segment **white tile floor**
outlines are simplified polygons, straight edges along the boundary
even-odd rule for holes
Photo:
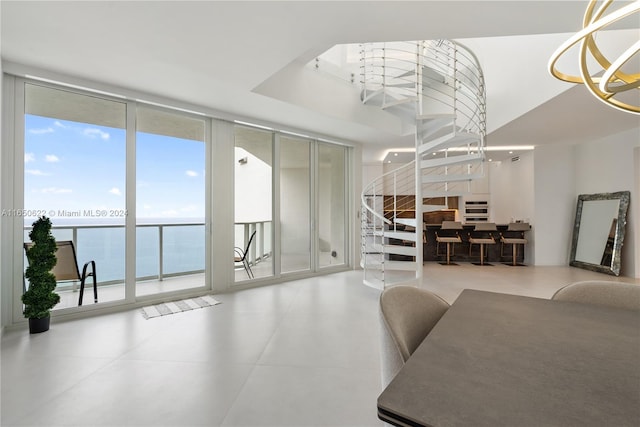
[[[213,307],[147,320],[137,310],[65,322],[53,322],[50,332],[34,335],[22,330],[5,331],[1,344],[1,426],[252,426],[374,426],[383,425],[376,419],[376,400],[380,391],[377,309],[378,291],[361,285],[362,271],[336,274],[214,296],[223,303]],[[595,279],[640,282],[632,279],[608,276],[568,267],[480,267],[466,264],[448,266],[430,263],[425,265],[424,287],[435,291],[451,303],[464,288],[471,288],[549,298],[557,288],[573,281]]]

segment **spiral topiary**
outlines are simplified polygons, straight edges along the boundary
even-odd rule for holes
[[[24,275],[29,282],[29,288],[22,296],[22,301],[25,305],[23,313],[26,318],[33,319],[40,319],[48,317],[52,308],[60,301],[60,296],[54,291],[56,287],[56,278],[51,272],[57,261],[55,253],[57,249],[56,242],[51,232],[51,222],[49,218],[42,216],[32,224],[32,229],[28,236],[34,244],[27,249],[26,253],[29,264]]]

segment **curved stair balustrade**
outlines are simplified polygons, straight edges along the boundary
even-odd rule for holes
[[[462,196],[470,192],[470,181],[483,177],[484,152],[486,129],[486,112],[484,79],[478,60],[471,51],[458,43],[447,40],[377,43],[362,44],[361,63],[362,103],[376,105],[403,120],[404,124],[414,129],[416,160],[380,177],[364,188],[362,195],[362,266],[365,272],[365,284],[381,289],[390,284],[416,282],[422,278],[422,212],[445,209],[447,198]],[[430,205],[423,203],[430,198],[444,198],[445,205]],[[410,277],[405,274],[389,274],[393,271],[412,272]]]

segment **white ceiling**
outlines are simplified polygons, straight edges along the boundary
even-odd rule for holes
[[[0,2],[1,26],[1,55],[6,64],[20,64],[114,85],[230,113],[249,121],[278,123],[294,129],[364,143],[365,160],[378,159],[383,149],[410,145],[411,141],[389,128],[385,129],[318,108],[311,102],[295,101],[269,93],[265,85],[293,64],[304,64],[333,45],[371,41],[411,40],[445,38],[460,39],[474,50],[482,62],[487,82],[489,144],[500,145],[574,142],[633,128],[640,128],[640,118],[608,108],[590,97],[584,88],[557,81],[546,73],[546,61],[553,50],[572,33],[579,29],[587,1],[333,1],[315,2],[281,1],[231,2],[209,1],[83,1],[18,1],[4,0]],[[626,40],[640,39],[640,16],[623,22]],[[325,91],[316,96],[330,97]],[[289,73],[289,86],[295,84]]]

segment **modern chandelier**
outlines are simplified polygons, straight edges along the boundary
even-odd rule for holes
[[[640,115],[640,105],[624,102],[613,97],[627,91],[640,91],[640,72],[631,74],[622,71],[622,67],[635,55],[640,52],[640,40],[636,42],[612,62],[605,57],[595,43],[594,36],[596,32],[615,22],[640,11],[640,0],[622,7],[604,16],[605,11],[614,0],[606,0],[595,10],[599,0],[590,0],[585,13],[583,23],[583,29],[563,43],[551,56],[548,66],[550,72],[554,77],[567,82],[585,84],[590,92],[597,98],[607,104],[620,110]],[[580,76],[575,76],[562,73],[556,69],[556,63],[561,56],[579,42],[581,42],[579,58]],[[592,77],[587,68],[587,50],[598,63],[604,72],[601,77]],[[640,94],[635,99],[640,99]]]

